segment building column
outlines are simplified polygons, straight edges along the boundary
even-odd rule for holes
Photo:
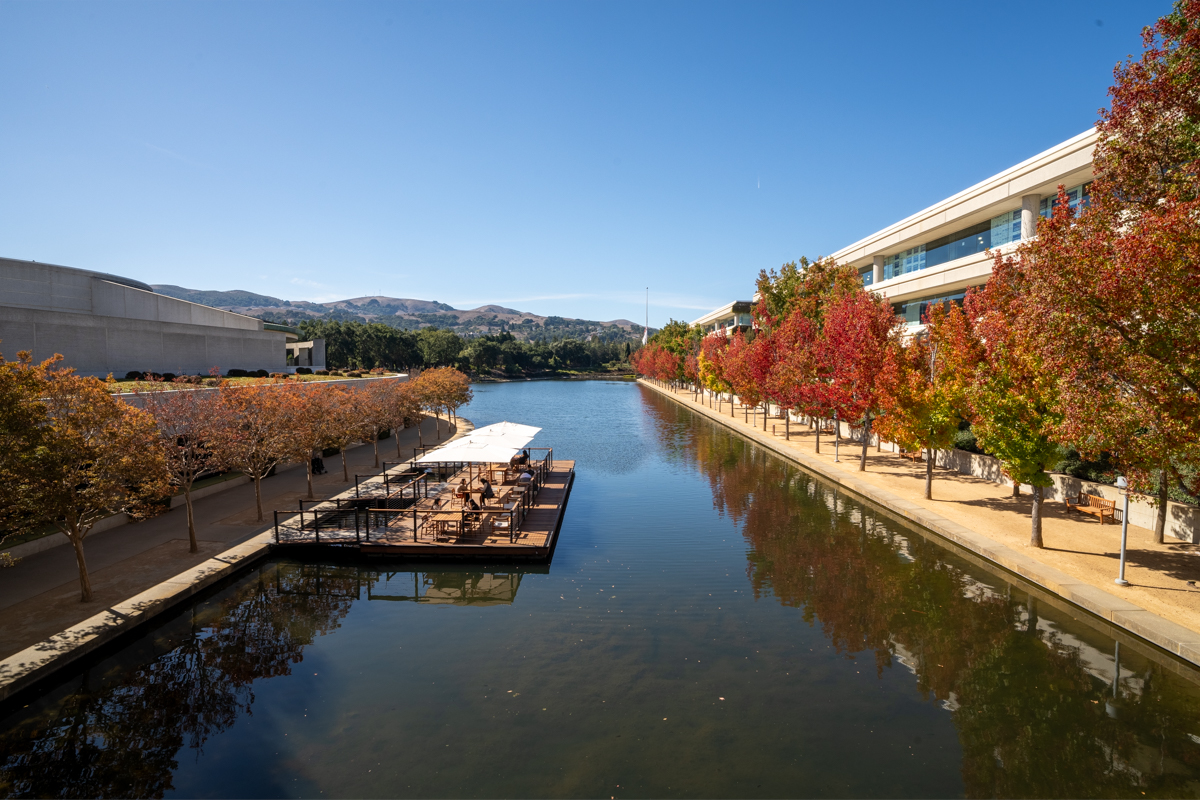
[[[1041,195],[1031,194],[1022,196],[1021,217],[1021,237],[1023,241],[1033,238],[1036,234],[1037,223],[1039,216]]]
[[[884,256],[873,256],[873,284],[878,284],[884,280]]]

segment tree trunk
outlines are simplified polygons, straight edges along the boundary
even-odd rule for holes
[[[866,472],[867,454],[870,439],[871,421],[871,416],[867,414],[864,424],[861,457],[858,471]]]
[[[191,486],[190,482],[184,485],[184,494],[189,537],[189,553],[198,553],[198,545],[195,528],[194,514],[191,495]]]
[[[308,499],[314,499],[313,484],[313,477],[312,464],[313,458],[310,450],[307,467],[307,485],[308,491],[307,495]]]
[[[340,451],[343,466],[344,482],[349,483],[348,468],[346,454],[344,446]]]
[[[1016,498],[1020,496],[1020,485],[1019,481],[1014,480],[1013,485],[1012,497]]]
[[[769,413],[770,404],[764,402],[763,406],[764,408],[763,429],[764,433],[767,429],[767,425]]]
[[[1156,510],[1156,517],[1154,533],[1154,543],[1163,545],[1165,538],[1165,532],[1167,517],[1169,496],[1167,478],[1168,469],[1164,466],[1160,473],[1157,491],[1158,506]]]
[[[785,422],[785,441],[790,441],[790,410],[785,410],[784,414]]]
[[[423,415],[420,415],[417,420],[416,427],[418,434],[418,443],[420,447],[423,447],[422,427],[423,421]]]
[[[816,436],[815,445],[815,451],[818,455],[820,452],[821,428],[819,422],[815,427]]]
[[[261,476],[256,474],[254,477],[254,482],[256,503],[257,515],[257,521],[263,521],[263,516],[261,498]]]
[[[927,449],[928,457],[926,463],[926,469],[925,490],[924,499],[932,500],[932,490],[934,459],[935,452],[931,449]]]
[[[378,432],[376,430],[373,437],[374,459],[374,468],[379,468]]]
[[[1031,517],[1032,525],[1031,538],[1030,545],[1037,548],[1043,548],[1042,525],[1042,501],[1044,489],[1040,486],[1033,486],[1033,501]]]
[[[74,548],[79,572],[81,592],[81,602],[90,602],[93,598],[93,594],[83,549],[83,537],[75,533],[68,533],[64,531],[68,536]]]

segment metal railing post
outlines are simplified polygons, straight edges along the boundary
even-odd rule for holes
[[[274,523],[275,543],[278,544],[280,540],[279,535],[278,510],[273,511],[274,519]]]

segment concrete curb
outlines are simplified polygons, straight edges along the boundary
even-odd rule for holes
[[[856,479],[851,474],[782,446],[771,436],[698,403],[685,402],[672,392],[640,378],[638,383],[720,423],[779,456],[882,507],[886,510],[935,534],[1003,569],[1058,596],[1097,617],[1195,665],[1200,665],[1200,633],[1170,621],[1108,592],[1041,563],[998,542],[891,493]]]
[[[0,702],[77,660],[135,627],[183,602],[198,592],[265,557],[269,552],[270,533],[262,533],[170,579],[107,609],[67,629],[0,662]]]
[[[0,661],[0,703],[159,615],[185,602],[197,593],[267,557],[271,553],[274,536],[272,528],[268,529],[204,562],[99,613],[67,629]],[[470,421],[458,418],[455,431],[442,445],[468,434],[475,427]],[[334,496],[353,496],[354,488]]]

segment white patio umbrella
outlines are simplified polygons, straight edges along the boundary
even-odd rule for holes
[[[520,451],[519,446],[497,441],[494,437],[478,440],[467,438],[457,440],[437,449],[424,454],[417,459],[415,463],[441,462],[506,463]]]
[[[481,441],[493,441],[521,448],[528,444],[541,429],[537,427],[508,422],[502,422],[476,429],[469,434],[469,438]]]
[[[505,421],[478,428],[469,433],[471,438],[477,438],[481,436],[508,436],[517,437],[524,436],[531,440],[542,429],[538,427]]]

